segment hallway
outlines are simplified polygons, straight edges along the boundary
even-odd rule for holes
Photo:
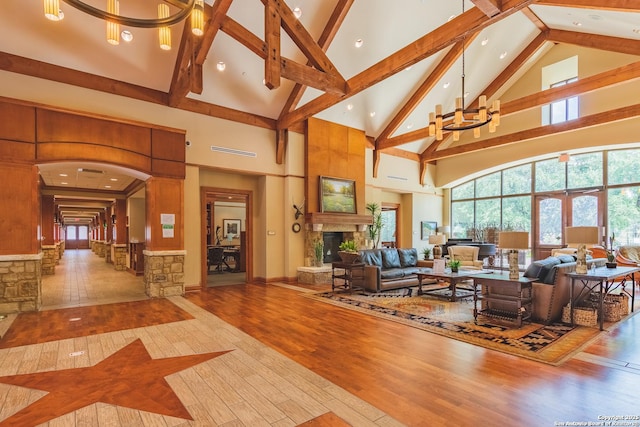
[[[125,271],[116,271],[112,264],[106,263],[105,258],[101,258],[89,249],[67,249],[55,269],[55,275],[46,275],[42,277],[42,310],[48,310],[53,309],[143,300],[148,298],[145,293],[143,277],[134,275]]]

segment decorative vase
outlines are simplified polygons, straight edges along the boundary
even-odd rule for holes
[[[609,268],[617,268],[617,262],[606,262],[606,267]]]
[[[451,272],[454,273],[458,273],[459,269],[458,267],[451,267]]]
[[[347,263],[354,263],[360,260],[360,254],[357,252],[339,251],[338,254],[342,261],[342,262]]]

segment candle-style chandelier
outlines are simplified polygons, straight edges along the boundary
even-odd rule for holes
[[[465,44],[463,38],[462,45],[462,55],[461,96],[456,99],[455,111],[443,114],[442,104],[435,105],[435,112],[429,113],[429,136],[435,136],[438,141],[442,141],[444,131],[448,131],[452,132],[454,141],[458,141],[460,136],[461,131],[473,129],[475,138],[480,137],[480,127],[488,125],[490,134],[495,132],[496,128],[500,123],[500,100],[495,100],[489,109],[487,106],[487,99],[485,95],[481,95],[478,99],[478,108],[464,108],[465,90]],[[464,0],[462,0],[462,11],[464,14]]]
[[[80,0],[62,0],[67,4],[89,15],[105,20],[107,24],[107,42],[114,45],[119,44],[121,34],[125,41],[130,41],[131,33],[127,31],[120,33],[120,25],[142,28],[158,28],[159,42],[162,50],[171,50],[171,31],[170,26],[178,23],[190,16],[192,33],[200,37],[204,32],[204,0],[163,0],[158,6],[158,13],[157,18],[138,18],[119,15],[119,0],[106,0],[106,10],[94,7]],[[60,7],[60,0],[44,0],[44,13],[47,18],[53,21],[63,20],[64,15]],[[172,14],[167,3],[177,7],[178,11]]]

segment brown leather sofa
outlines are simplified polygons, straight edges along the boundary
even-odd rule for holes
[[[539,322],[545,324],[550,324],[561,320],[563,307],[568,304],[570,297],[570,279],[566,274],[575,271],[576,264],[574,256],[568,255],[560,255],[556,257],[549,257],[543,260],[535,261],[530,264],[524,274],[527,277],[539,279],[533,285],[533,300],[532,317],[535,322]],[[589,267],[594,263],[598,267],[605,266],[606,258],[593,258],[586,260]]]
[[[417,248],[381,248],[379,249],[369,249],[359,251],[361,261],[365,263],[364,280],[364,288],[368,291],[373,292],[417,286],[418,282],[416,274],[420,268],[417,264],[418,258]]]

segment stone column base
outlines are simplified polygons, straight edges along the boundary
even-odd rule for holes
[[[55,275],[55,267],[57,263],[56,250],[56,245],[43,245],[42,247],[41,270],[43,275]]]
[[[114,260],[113,258],[114,269],[118,271],[127,271],[127,244],[113,244],[114,254]]]
[[[0,256],[0,314],[5,314],[19,312],[38,311],[42,304],[42,294],[41,290],[43,253],[33,255],[6,255]]]
[[[145,291],[148,296],[153,297],[158,297],[179,296],[184,295],[184,264],[186,251],[182,250],[164,251],[154,251],[144,250],[144,275]]]

